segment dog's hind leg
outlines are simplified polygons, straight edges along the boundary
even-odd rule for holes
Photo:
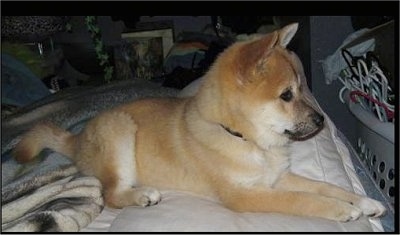
[[[116,208],[120,208],[131,205],[148,206],[156,204],[161,200],[161,195],[156,189],[145,187],[139,187],[137,177],[135,151],[135,139],[137,128],[132,118],[129,114],[118,111],[113,111],[102,114],[90,121],[84,131],[79,137],[79,144],[80,146],[74,159],[78,166],[85,173],[96,176],[102,182],[106,205]]]

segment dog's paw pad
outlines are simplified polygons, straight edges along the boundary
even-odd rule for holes
[[[152,188],[142,188],[138,190],[140,194],[139,198],[138,196],[138,200],[137,204],[140,206],[145,207],[154,205],[158,204],[161,200],[161,196],[160,192],[156,189]]]
[[[381,202],[365,197],[361,199],[360,200],[356,205],[357,206],[362,210],[364,215],[372,217],[379,217],[386,213],[386,208],[383,206]]]

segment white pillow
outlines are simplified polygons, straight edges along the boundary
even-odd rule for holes
[[[340,224],[336,222],[318,218],[312,218],[284,215],[276,213],[237,213],[227,209],[217,202],[210,199],[188,193],[173,191],[162,191],[163,199],[158,205],[146,208],[136,207],[128,207],[121,210],[109,228],[109,232],[313,232],[330,231],[335,232],[354,231],[372,231],[371,226],[366,218],[362,218],[358,221]]]

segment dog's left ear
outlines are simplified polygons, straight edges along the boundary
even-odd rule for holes
[[[278,44],[283,47],[286,48],[286,47],[292,39],[297,31],[298,29],[298,23],[293,23],[286,26],[279,30]]]

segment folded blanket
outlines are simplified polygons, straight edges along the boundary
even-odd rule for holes
[[[103,208],[103,199],[101,193],[101,183],[94,177],[82,176],[74,165],[67,159],[60,154],[49,150],[43,150],[37,160],[32,163],[22,165],[17,163],[12,158],[2,164],[2,189],[1,193],[2,199],[2,232],[9,232],[70,231],[68,232],[78,231],[90,223],[100,213]]]
[[[17,163],[12,158],[2,164],[2,232],[37,232],[44,231],[48,232],[65,231],[71,232],[78,231],[89,224],[93,219],[99,215],[103,207],[103,201],[101,193],[101,184],[96,178],[81,175],[75,166],[60,154],[49,150],[43,150],[37,160],[32,163],[22,165]]]

